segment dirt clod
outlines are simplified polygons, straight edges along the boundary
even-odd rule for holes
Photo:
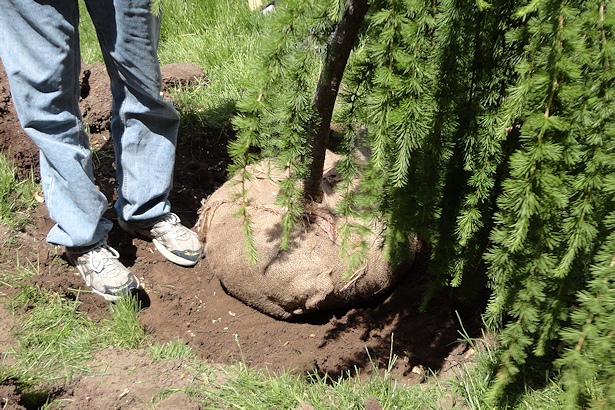
[[[379,401],[375,398],[375,397],[372,396],[368,397],[365,403],[364,408],[366,410],[382,410],[383,408]]]
[[[26,410],[26,408],[20,404],[21,398],[21,393],[17,389],[12,381],[8,381],[3,384],[0,384],[0,409],[5,410]]]

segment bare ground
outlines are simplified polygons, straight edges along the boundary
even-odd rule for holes
[[[375,366],[381,370],[387,367],[392,352],[398,359],[393,366],[393,376],[403,385],[422,383],[426,372],[436,372],[441,377],[450,376],[462,363],[473,359],[474,352],[464,343],[458,343],[461,328],[456,311],[461,316],[465,330],[472,336],[479,336],[481,305],[465,305],[456,300],[454,290],[448,290],[422,314],[418,310],[426,282],[427,252],[423,250],[395,288],[377,300],[340,311],[325,312],[289,321],[280,321],[251,308],[226,293],[204,259],[195,268],[184,268],[171,264],[155,251],[152,244],[129,236],[116,227],[110,234],[110,244],[120,252],[122,261],[141,279],[146,291],[141,322],[154,341],[183,340],[202,359],[217,366],[244,362],[249,366],[273,371],[290,370],[299,374],[315,371],[335,378],[358,369],[363,376],[369,375]],[[204,375],[187,374],[182,363],[152,363],[143,351],[131,352],[107,349],[98,353],[93,363],[104,363],[105,371],[93,377],[77,377],[52,389],[52,396],[69,409],[150,408],[152,400],[163,388],[182,387]],[[217,132],[192,126],[183,126],[180,131],[173,191],[170,198],[175,212],[188,227],[195,224],[200,202],[226,181],[226,167],[229,161],[225,146],[232,131]],[[89,292],[73,267],[66,268],[62,249],[44,243],[44,237],[52,225],[43,202],[32,213],[32,224],[17,234],[19,245],[11,247],[9,260],[0,261],[0,269],[14,267],[14,256],[38,261],[41,273],[33,279],[41,288],[54,290],[69,299],[80,298],[82,309],[94,322],[108,314],[106,303]],[[90,132],[95,155],[96,178],[101,190],[113,202],[116,185],[113,154],[109,133],[110,94],[103,65],[84,66],[81,108]],[[33,172],[38,179],[38,151],[20,127],[11,101],[7,79],[0,65],[0,150],[11,159],[20,178]],[[171,65],[163,69],[169,86],[183,84],[203,74],[190,65]],[[0,385],[0,409],[36,408],[27,404],[13,384]],[[0,316],[0,356],[16,341],[11,339],[13,317],[3,310]],[[190,409],[200,407],[182,393],[166,399],[155,408]],[[8,228],[0,225],[0,244],[9,235]],[[0,298],[14,290],[0,283]],[[111,220],[118,221],[112,208],[105,215]]]

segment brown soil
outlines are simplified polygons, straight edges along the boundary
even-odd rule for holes
[[[182,340],[207,362],[224,365],[243,361],[249,366],[277,371],[285,369],[299,373],[314,371],[336,377],[359,369],[362,375],[371,374],[374,365],[379,369],[385,369],[392,354],[398,357],[391,374],[401,383],[407,385],[423,382],[425,372],[432,371],[447,376],[473,353],[464,343],[458,343],[461,328],[456,311],[460,316],[466,330],[471,336],[479,336],[479,307],[460,304],[454,297],[454,291],[447,291],[422,314],[418,309],[427,279],[425,275],[428,259],[425,251],[420,253],[412,268],[405,273],[395,289],[371,303],[340,311],[322,313],[288,321],[280,321],[256,311],[225,293],[204,258],[195,268],[183,268],[168,262],[156,252],[152,244],[129,236],[116,227],[110,234],[110,244],[120,252],[122,261],[141,279],[146,291],[141,323],[156,341]],[[113,370],[100,377],[76,377],[53,394],[71,409],[100,408],[146,408],[149,400],[163,387],[182,387],[188,378],[180,363],[152,364],[142,352],[125,352],[109,349],[98,353],[96,363],[104,362]],[[229,161],[225,146],[232,131],[212,131],[190,125],[181,127],[171,203],[186,226],[195,225],[200,202],[227,180],[226,167]],[[63,250],[44,243],[44,237],[52,225],[42,203],[32,212],[32,224],[17,234],[20,246],[11,248],[11,255],[18,251],[21,261],[28,258],[39,262],[41,273],[34,279],[40,287],[57,291],[66,298],[80,300],[82,309],[94,322],[107,314],[106,302],[88,292],[81,278],[63,261]],[[98,65],[84,67],[81,108],[90,132],[95,154],[96,178],[102,192],[112,201],[116,184],[109,130],[110,95],[104,66]],[[31,174],[38,178],[38,150],[21,129],[12,104],[6,77],[0,65],[0,147],[13,163],[20,178]],[[203,74],[190,65],[164,66],[165,78],[175,81],[167,86],[178,87]],[[23,409],[14,385],[0,385],[0,409]],[[170,396],[177,402],[155,408],[199,408],[183,396]],[[0,337],[0,354],[7,349],[8,338]],[[0,243],[4,243],[8,228],[0,225]],[[10,328],[4,322],[11,316],[1,315],[0,330]],[[0,283],[0,295],[12,293],[11,289]],[[111,208],[105,216],[117,222],[115,211]]]

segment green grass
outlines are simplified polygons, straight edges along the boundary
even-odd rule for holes
[[[486,400],[487,393],[494,374],[495,362],[483,355],[478,358],[479,362],[476,367],[463,369],[452,381],[452,386],[463,398],[468,410],[490,410],[494,408]],[[539,387],[531,387],[534,383],[519,384],[511,389],[509,396],[505,398],[500,408],[522,410],[549,409],[562,409],[560,398],[563,392],[561,388],[556,382],[554,378],[549,378]],[[535,375],[528,375],[534,379]]]
[[[194,359],[195,355],[193,350],[184,343],[181,339],[177,339],[177,340],[165,343],[157,343],[150,346],[148,352],[153,361],[187,359]]]
[[[20,257],[26,263],[16,265],[13,269],[0,271],[0,286],[13,288],[12,296],[0,295],[0,308],[7,309],[12,312],[16,331],[11,336],[15,341],[11,347],[2,346],[3,354],[0,358],[0,384],[10,379],[17,385],[22,394],[22,402],[29,408],[48,408],[52,402],[51,398],[55,386],[69,380],[76,374],[89,374],[93,369],[87,365],[97,351],[110,346],[126,349],[144,347],[147,341],[147,335],[139,323],[139,309],[134,298],[121,299],[113,304],[110,315],[96,323],[86,317],[85,313],[79,311],[80,300],[66,300],[54,292],[41,289],[32,282],[32,276],[41,274],[36,259],[30,260]]]
[[[212,409],[216,408],[256,410],[285,409],[295,409],[302,405],[308,404],[319,410],[362,409],[369,397],[375,398],[386,409],[450,409],[450,391],[446,385],[435,382],[409,387],[401,387],[396,381],[391,379],[389,372],[381,373],[374,371],[370,378],[346,377],[336,381],[314,374],[301,376],[289,373],[271,374],[267,372],[248,368],[242,363],[225,367],[208,366],[201,362],[195,362],[186,366],[192,368],[194,373],[201,374],[203,380],[181,389],[163,389],[153,401],[161,401],[170,395],[181,391],[200,403],[203,408]]]
[[[35,205],[34,194],[40,187],[35,183],[33,176],[20,182],[16,176],[14,167],[11,166],[7,158],[0,153],[0,222],[14,229],[21,229],[27,222],[29,217],[28,212]]]
[[[113,303],[110,316],[95,324],[79,310],[80,300],[66,300],[54,292],[42,290],[30,281],[31,275],[40,274],[31,267],[19,267],[11,278],[6,273],[4,282],[19,289],[19,292],[3,303],[18,318],[20,325],[16,335],[20,346],[12,353],[15,359],[14,371],[19,368],[19,380],[27,385],[32,385],[42,380],[69,379],[76,373],[87,373],[88,369],[82,365],[92,358],[95,352],[110,346],[125,349],[132,349],[143,347],[147,339],[146,333],[139,323],[139,309],[134,298],[124,298]]]
[[[81,366],[84,362],[90,359],[95,352],[110,346],[126,349],[132,349],[146,346],[147,335],[139,323],[139,308],[136,298],[123,298],[109,305],[109,314],[102,313],[105,318],[96,324],[79,310],[81,303],[77,294],[76,300],[69,300],[52,291],[40,289],[32,280],[32,276],[42,274],[36,255],[32,258],[17,255],[14,268],[0,272],[0,286],[13,288],[12,296],[1,295],[0,306],[10,311],[18,324],[18,329],[14,335],[19,346],[10,353],[13,359],[12,373],[19,369],[19,380],[26,384],[32,384],[42,380],[67,379],[76,373],[82,373],[87,370]],[[0,375],[7,370],[0,365]],[[7,376],[1,376],[0,381],[6,380]],[[63,263],[57,262],[61,268]]]
[[[194,1],[178,0],[166,0],[163,7],[162,18],[161,39],[158,53],[161,64],[189,62],[195,64],[206,72],[208,80],[178,92],[172,92],[184,124],[196,124],[207,128],[222,129],[228,126],[230,118],[235,111],[235,101],[239,98],[243,86],[252,79],[247,66],[260,41],[260,31],[265,17],[260,13],[250,11],[245,0],[229,0],[223,1],[201,0]],[[93,26],[83,2],[80,2],[81,14],[80,31],[83,62],[90,63],[102,60]]]
[[[257,409],[268,410],[272,408],[285,409],[294,409],[305,403],[312,405],[315,409],[362,409],[368,397],[374,397],[387,409],[439,409],[438,399],[444,394],[444,388],[435,383],[407,388],[401,387],[386,376],[376,376],[362,382],[355,378],[346,378],[336,382],[315,376],[298,376],[285,373],[275,376],[250,369],[242,365],[238,365],[229,369],[222,383],[210,385],[207,389],[197,389],[193,387],[186,393],[200,400],[203,406],[207,408]]]
[[[250,82],[251,76],[248,65],[256,50],[260,41],[260,33],[264,18],[261,13],[250,11],[245,0],[210,1],[187,2],[182,0],[165,1],[159,55],[162,64],[177,62],[192,62],[204,70],[209,78],[209,83],[174,94],[184,121],[196,121],[206,127],[221,128],[228,124],[230,117],[235,112],[235,102],[240,96],[242,87]]]
[[[473,410],[491,410],[495,407],[487,401],[488,391],[499,367],[498,353],[496,347],[483,341],[488,340],[485,335],[478,341],[469,337],[463,326],[460,334],[461,340],[468,344],[469,348],[477,352],[474,365],[468,367],[464,364],[454,377],[450,379],[450,388],[463,398],[464,407]],[[521,410],[532,410],[537,409],[554,410],[562,408],[560,400],[563,391],[556,381],[557,377],[549,367],[532,369],[521,368],[521,378],[525,382],[512,384],[508,390],[508,394],[498,408]]]

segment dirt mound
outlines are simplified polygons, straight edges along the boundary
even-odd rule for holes
[[[21,394],[15,386],[13,382],[9,381],[9,382],[0,385],[0,407],[4,410],[25,410],[26,408],[20,404],[21,398]]]
[[[200,405],[178,390],[205,382],[209,383],[222,381],[226,374],[213,368],[199,374],[195,368],[183,360],[155,361],[143,350],[128,352],[110,348],[98,352],[87,366],[91,372],[84,375],[76,375],[68,383],[55,385],[51,390],[42,387],[38,393],[24,395],[11,379],[0,385],[0,410],[21,410],[39,408],[51,399],[56,402],[65,410],[114,409],[127,409],[136,410],[157,409],[166,410],[170,409],[197,410],[201,409]]]
[[[215,376],[208,373],[198,374],[181,360],[158,362],[153,362],[144,350],[132,352],[119,351],[110,347],[97,353],[95,358],[92,362],[92,374],[85,376],[78,375],[74,377],[61,395],[55,397],[64,403],[63,410],[82,410],[94,408],[105,409],[179,409],[194,410],[202,408],[196,403],[192,402],[185,393],[177,394],[170,394],[175,389],[181,389]],[[164,390],[168,392],[166,397],[159,394]]]
[[[185,268],[171,264],[155,251],[153,244],[128,236],[116,226],[110,234],[110,244],[120,252],[122,262],[140,278],[147,292],[141,322],[157,341],[170,341],[180,338],[202,358],[212,363],[229,364],[242,360],[248,365],[272,370],[317,371],[335,377],[358,368],[363,375],[370,374],[374,366],[385,369],[392,353],[399,358],[393,367],[393,374],[402,384],[413,384],[424,380],[423,373],[429,370],[450,374],[452,368],[468,357],[467,347],[457,344],[460,327],[457,310],[469,335],[479,336],[478,308],[457,303],[452,293],[443,295],[424,313],[417,312],[426,282],[427,253],[420,251],[412,268],[404,272],[396,288],[372,302],[352,309],[302,317],[300,321],[279,321],[247,306],[225,293],[205,258],[195,268]],[[188,227],[195,224],[200,202],[226,181],[226,166],[229,161],[226,150],[227,134],[217,131],[214,137],[205,129],[183,126],[180,131],[173,191],[170,198],[174,210]],[[94,321],[107,313],[107,307],[101,299],[74,289],[87,289],[72,267],[66,274],[62,251],[44,243],[44,236],[52,225],[43,203],[33,213],[34,224],[19,234],[21,259],[39,257],[40,274],[34,280],[43,288],[53,289],[68,298],[82,300],[81,308]],[[81,102],[95,152],[95,175],[101,190],[112,202],[116,185],[113,154],[108,128],[110,97],[103,65],[84,66],[84,72],[89,70]],[[38,178],[38,151],[21,129],[14,112],[4,71],[0,69],[0,144],[22,177],[32,172]],[[81,378],[73,381],[66,391],[74,390],[71,400],[76,400],[78,390],[83,397],[105,396],[97,389],[86,394],[82,388],[85,379]],[[104,384],[112,392],[108,395],[116,400],[125,388],[134,391],[129,385],[119,383],[114,387]],[[161,372],[153,366],[142,368],[152,376]],[[105,216],[112,220],[118,220],[112,207]],[[113,402],[98,408],[111,408],[120,402]],[[0,294],[8,291],[0,283]],[[128,354],[114,351],[114,356]],[[178,408],[191,408],[180,404]]]

